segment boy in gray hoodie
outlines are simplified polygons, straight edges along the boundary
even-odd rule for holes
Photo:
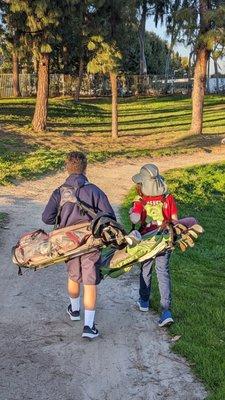
[[[68,154],[66,161],[66,167],[69,175],[64,184],[55,190],[52,194],[48,202],[42,215],[43,222],[50,225],[54,225],[58,216],[59,218],[59,228],[76,224],[80,222],[91,220],[90,215],[81,213],[79,206],[75,203],[68,200],[60,209],[60,203],[65,187],[74,190],[74,195],[79,197],[80,201],[91,207],[96,212],[103,212],[109,214],[116,220],[114,212],[109,202],[107,197],[103,191],[93,184],[89,182],[86,176],[87,159],[84,153],[75,151]],[[72,259],[67,262],[68,278],[68,292],[70,299],[70,303],[68,307],[67,312],[72,320],[80,320],[80,284],[83,283],[84,289],[83,304],[84,302],[84,327],[82,337],[87,337],[93,339],[99,335],[98,331],[95,327],[94,320],[97,295],[97,286],[100,281],[98,262],[100,258],[100,252],[95,250],[91,253]]]

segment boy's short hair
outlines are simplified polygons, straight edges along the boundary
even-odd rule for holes
[[[67,154],[67,162],[69,165],[69,169],[74,173],[81,174],[86,171],[87,165],[87,159],[86,155],[82,152],[78,151],[73,151]]]

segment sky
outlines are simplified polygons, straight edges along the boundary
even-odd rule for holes
[[[155,33],[163,39],[169,41],[170,39],[170,38],[166,33],[166,28],[164,24],[162,24],[159,22],[157,27],[156,28],[153,19],[149,17],[147,20],[146,26],[146,30],[149,31],[151,31]],[[188,56],[189,54],[189,49],[185,47],[185,46],[181,44],[177,44],[175,47],[175,51],[179,51],[180,55],[183,56]]]
[[[169,41],[170,37],[166,34],[166,28],[164,24],[159,23],[156,29],[153,19],[150,17],[147,19],[146,28],[147,31],[151,31],[155,33],[163,39]],[[181,56],[188,56],[189,54],[190,48],[186,47],[182,44],[177,44],[175,47],[175,51],[178,51]],[[224,59],[219,61],[219,72],[224,73],[225,75],[225,57]],[[214,74],[214,70],[213,61],[211,61],[211,65],[210,72]]]

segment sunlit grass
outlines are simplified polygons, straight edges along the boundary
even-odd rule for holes
[[[0,99],[0,123],[5,129],[1,134],[0,149],[0,183],[6,184],[16,178],[30,178],[60,168],[63,164],[65,153],[72,150],[81,150],[89,154],[89,161],[104,161],[113,157],[131,157],[146,156],[150,157],[192,152],[199,148],[218,145],[225,134],[225,115],[224,108],[225,100],[223,96],[206,96],[204,119],[204,135],[192,136],[188,132],[191,116],[191,99],[183,97],[139,98],[119,99],[119,132],[120,136],[117,141],[110,138],[111,124],[111,102],[110,98],[98,99],[86,99],[78,103],[70,98],[56,98],[50,99],[49,106],[48,131],[44,133],[34,133],[31,128],[31,121],[34,110],[35,99]]]

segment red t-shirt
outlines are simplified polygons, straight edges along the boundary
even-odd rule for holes
[[[142,225],[141,232],[147,232],[151,231],[155,229],[159,226],[157,223],[151,223],[146,225],[147,213],[145,207],[148,204],[153,204],[157,203],[162,202],[162,208],[163,218],[164,218],[163,222],[167,222],[171,221],[172,215],[177,214],[178,212],[176,203],[174,198],[173,195],[169,194],[168,195],[152,196],[144,196],[139,198],[139,200],[135,200],[131,211],[133,213],[139,214],[140,215],[141,225]]]

